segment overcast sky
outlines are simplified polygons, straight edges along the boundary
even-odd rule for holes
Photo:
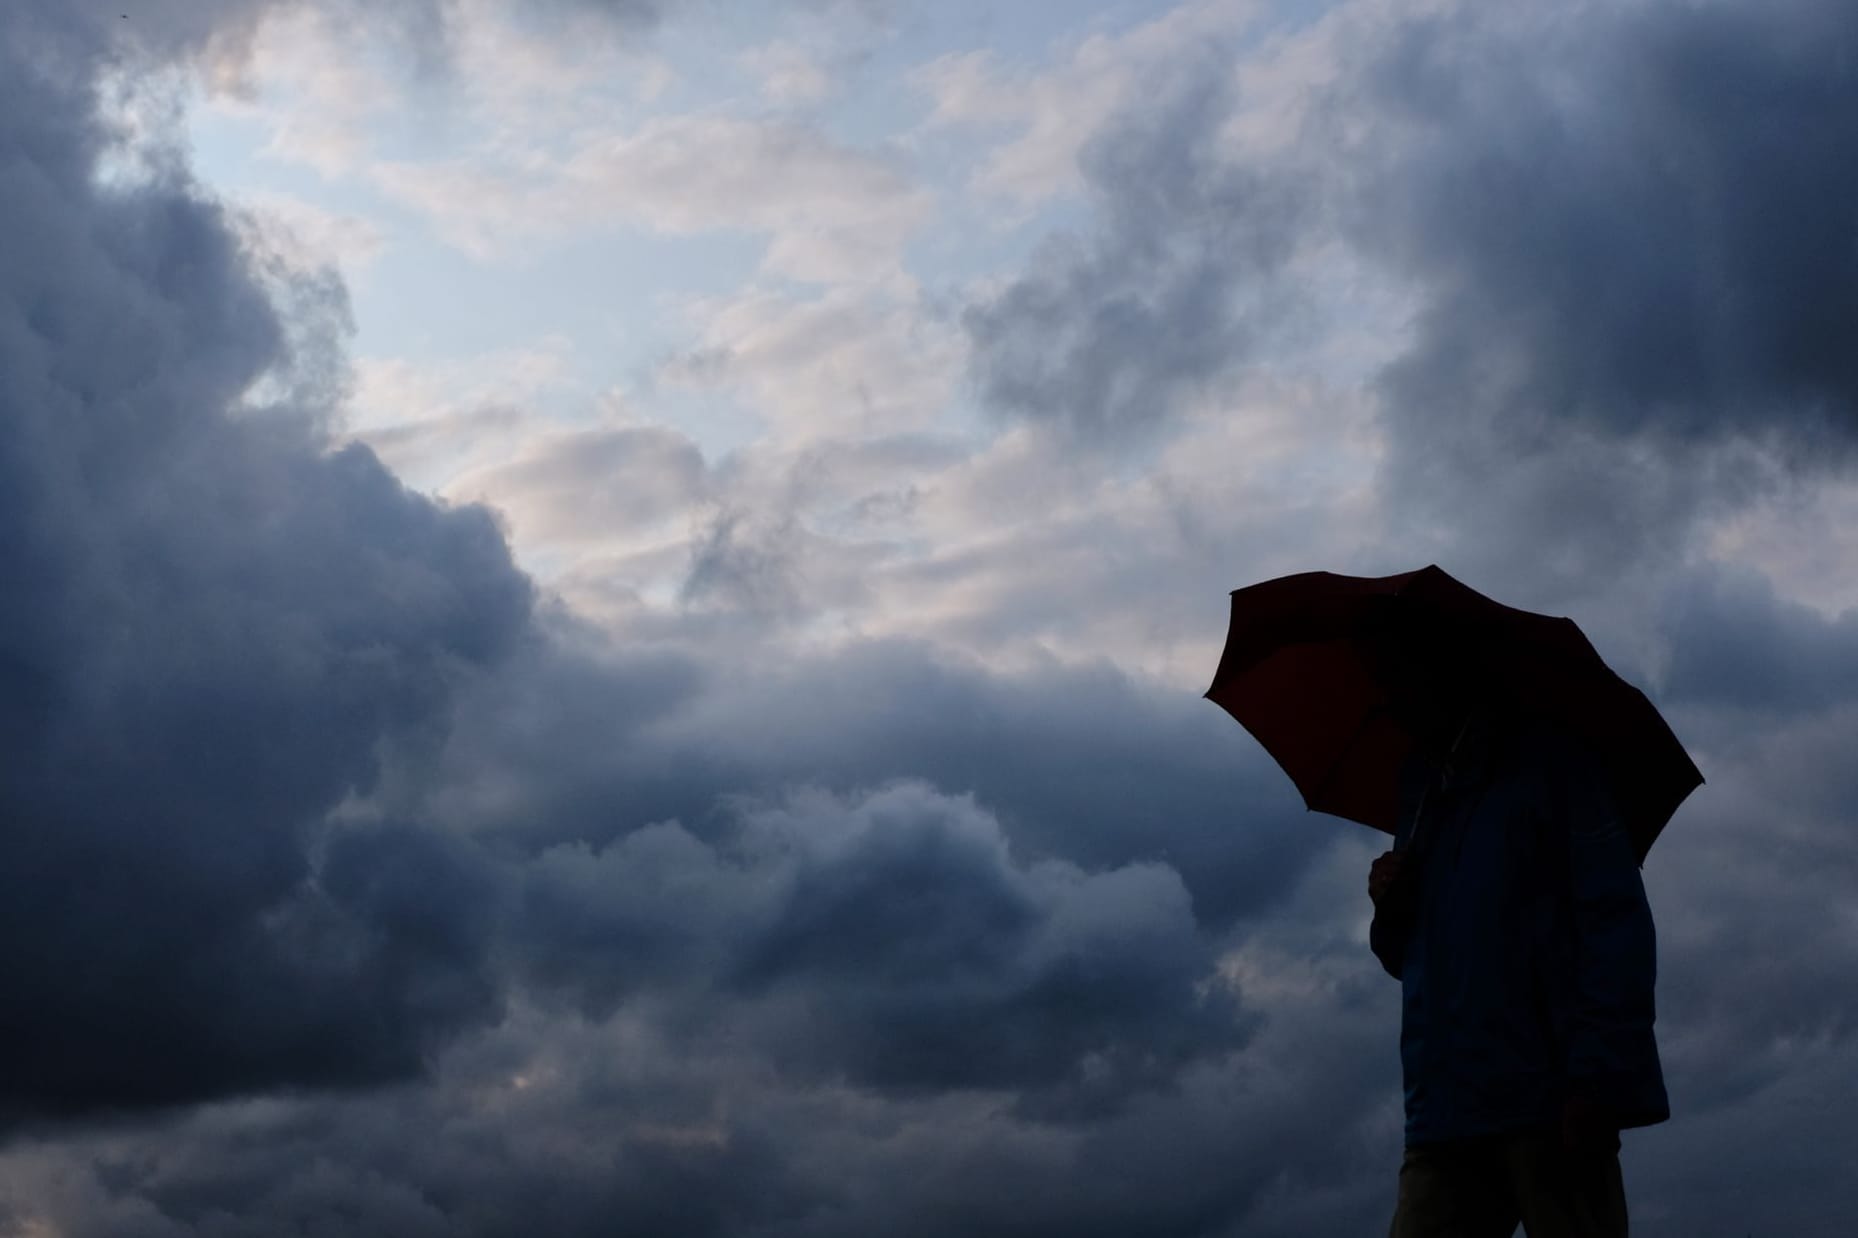
[[[1265,1238],[1383,1231],[1401,1150],[1397,989],[1367,951],[1366,869],[1385,837],[1312,813],[1249,736],[1204,700],[1234,587],[1298,570],[1385,574],[1435,563],[1504,602],[1576,618],[1616,669],[1649,692],[1705,773],[1643,868],[1659,931],[1658,1031],[1674,1117],[1624,1138],[1635,1233],[1847,1236],[1858,1213],[1858,834],[1858,7],[1845,0],[1116,0],[1008,5],[981,0],[0,0],[0,977],[0,1234],[75,1238],[310,1235],[1063,1236]]]

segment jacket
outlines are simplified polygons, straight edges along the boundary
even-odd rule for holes
[[[1383,895],[1370,931],[1371,946],[1387,971],[1402,981],[1401,1051],[1409,1145],[1554,1124],[1566,1097],[1580,1095],[1602,1106],[1619,1129],[1663,1122],[1670,1114],[1654,1037],[1655,940],[1653,923],[1632,847],[1599,765],[1579,741],[1536,719],[1485,720],[1473,726],[1444,765],[1415,756],[1403,771],[1397,847],[1408,848],[1399,883]]]

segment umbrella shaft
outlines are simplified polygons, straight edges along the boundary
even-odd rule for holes
[[[1402,852],[1411,851],[1419,838],[1424,819],[1425,810],[1430,794],[1455,756],[1470,726],[1471,715],[1467,713],[1444,758],[1432,773],[1422,791],[1415,813],[1412,827],[1404,845],[1397,845],[1394,849]]]

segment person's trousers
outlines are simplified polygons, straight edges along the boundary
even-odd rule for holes
[[[1625,1238],[1628,1232],[1627,1212],[1616,1137],[1581,1149],[1567,1150],[1557,1130],[1547,1129],[1407,1147],[1399,1175],[1398,1199],[1389,1238],[1511,1238],[1520,1222],[1528,1238]]]

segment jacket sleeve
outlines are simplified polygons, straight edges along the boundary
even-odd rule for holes
[[[1411,847],[1419,807],[1423,802],[1424,786],[1430,770],[1415,758],[1402,766],[1398,796],[1397,823],[1393,846],[1407,852],[1406,871],[1376,906],[1370,923],[1369,942],[1371,949],[1387,973],[1397,980],[1403,977],[1406,950],[1417,911],[1418,888],[1423,855],[1415,853]]]
[[[1656,953],[1654,926],[1631,841],[1600,767],[1582,752],[1562,764],[1556,789],[1567,831],[1575,954],[1573,1005],[1569,1015],[1565,1072],[1570,1092],[1585,1095],[1610,1110],[1622,1128],[1665,1120],[1670,1115],[1653,1032]]]

